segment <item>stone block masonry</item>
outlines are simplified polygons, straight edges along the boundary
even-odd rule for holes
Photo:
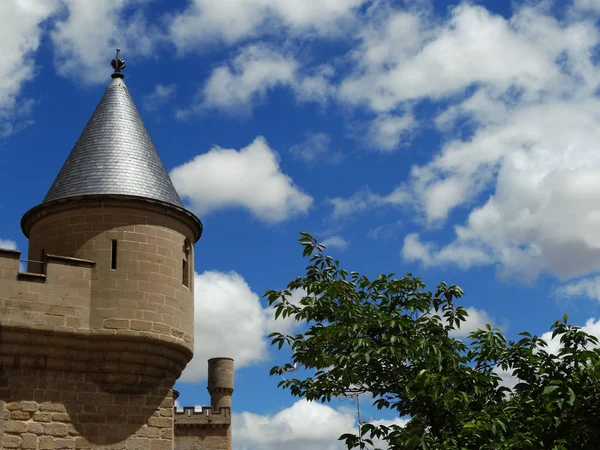
[[[171,380],[163,382],[144,395],[120,394],[107,393],[94,382],[89,374],[61,371],[51,371],[39,369],[25,369],[3,368],[2,375],[4,381],[0,389],[0,449],[51,449],[172,450],[174,446],[173,437],[173,395]]]
[[[231,441],[227,434],[227,429],[223,428],[197,427],[182,427],[176,426],[175,433],[175,450],[226,450],[231,449]]]
[[[93,329],[123,330],[184,344],[191,351],[193,347],[193,276],[189,277],[189,286],[184,285],[183,262],[185,258],[188,275],[193,273],[193,242],[195,235],[183,213],[181,218],[164,206],[120,199],[83,199],[75,210],[70,203],[55,205],[39,214],[31,213],[23,223],[29,235],[29,259],[38,260],[44,255],[52,254],[93,261],[95,265],[89,280],[70,279],[67,287],[89,288],[90,292],[89,326]]]
[[[230,408],[215,409],[211,407],[204,407],[198,411],[191,407],[184,407],[182,411],[175,411],[175,450],[231,450],[231,417]]]

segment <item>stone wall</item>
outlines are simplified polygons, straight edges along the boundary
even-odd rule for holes
[[[24,274],[19,272],[20,251],[0,249],[0,316],[2,325],[34,326],[39,330],[55,330],[75,332],[80,328],[89,328],[91,292],[91,284],[93,261],[53,257],[48,259],[46,274]]]
[[[231,448],[230,442],[226,428],[219,427],[211,428],[187,428],[175,427],[175,450],[227,450]]]
[[[231,415],[230,408],[225,408],[215,409],[211,407],[202,407],[199,411],[192,407],[184,407],[182,411],[175,410],[174,421],[175,426],[174,433],[174,450],[231,450],[232,446],[231,439]]]
[[[166,380],[145,395],[113,394],[104,391],[85,373],[31,369],[3,369],[1,374],[0,399],[0,449],[82,449],[173,450],[173,409],[172,380]]]

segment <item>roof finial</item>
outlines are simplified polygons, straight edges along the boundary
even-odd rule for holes
[[[118,47],[116,50],[116,58],[112,60],[111,61],[111,65],[114,70],[114,72],[111,76],[113,77],[111,78],[124,78],[124,75],[120,71],[127,67],[126,66],[124,59],[120,58],[120,50]]]

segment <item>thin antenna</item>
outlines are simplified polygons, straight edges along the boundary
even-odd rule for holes
[[[360,447],[358,448],[363,448],[363,444],[361,431],[363,422],[361,420],[359,400],[360,393],[348,392],[343,394],[343,398],[338,397],[339,400],[342,401],[346,398],[350,398],[355,402],[356,406],[357,413],[358,433]]]

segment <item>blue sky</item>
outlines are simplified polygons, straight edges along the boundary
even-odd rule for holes
[[[446,1],[290,0],[3,0],[0,29],[0,245],[28,248],[18,224],[24,212],[40,203],[109,82],[114,49],[119,46],[128,65],[125,80],[180,195],[204,223],[205,233],[196,247],[196,356],[178,384],[181,405],[206,405],[206,358],[231,355],[237,361],[234,424],[235,449],[338,449],[337,436],[355,426],[351,401],[322,406],[300,402],[276,388],[278,379],[267,376],[271,365],[284,362],[287,355],[270,351],[265,335],[276,329],[292,329],[292,323],[274,324],[262,296],[264,290],[282,288],[305,268],[296,233],[307,230],[325,242],[346,268],[370,274],[410,272],[424,279],[432,289],[442,280],[460,285],[466,292],[463,303],[472,313],[467,330],[491,322],[512,338],[522,329],[542,335],[562,314],[599,336],[600,264],[600,71],[598,65],[600,0],[521,2],[495,1],[453,2]],[[370,410],[364,398],[365,417],[392,421],[394,417]]]

